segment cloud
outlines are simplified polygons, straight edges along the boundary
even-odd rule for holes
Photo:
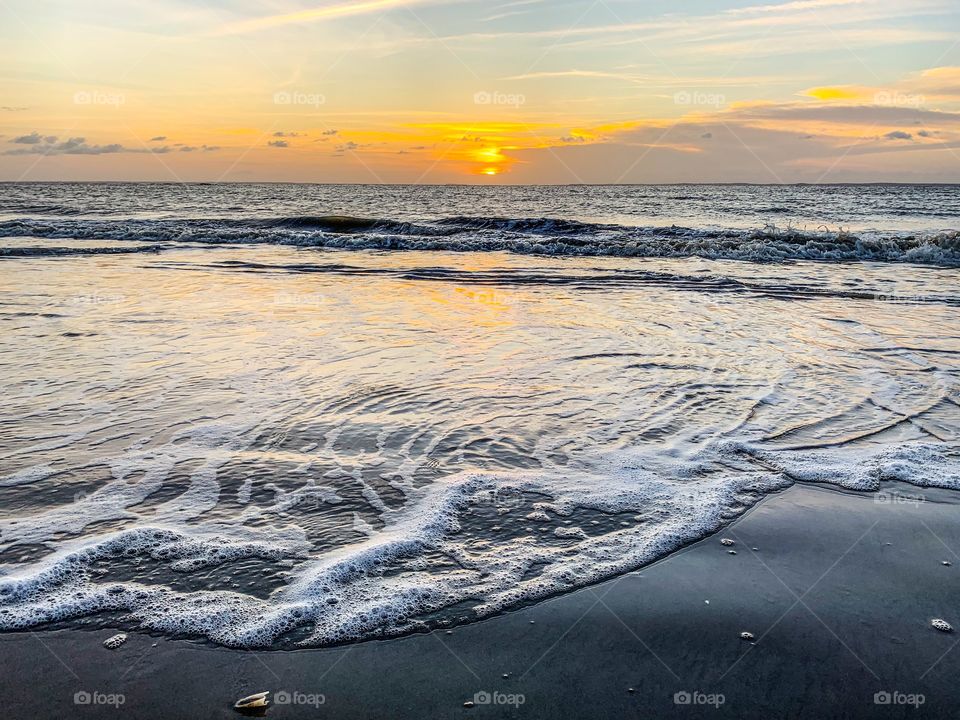
[[[47,144],[56,142],[57,138],[54,136],[42,136],[37,132],[35,131],[29,134],[13,138],[11,142],[16,144],[35,145],[35,144],[48,143]]]
[[[37,134],[33,133],[30,135],[15,139],[14,141],[29,145],[30,147],[5,151],[4,155],[29,155],[33,154],[48,155],[96,155],[117,153],[126,151],[121,144],[114,143],[102,145],[97,144],[93,145],[88,144],[84,137],[77,137],[69,138],[61,142],[57,142],[57,138],[53,136],[44,137],[42,142],[34,139]]]
[[[1,154],[8,156],[25,155],[97,155],[121,153],[142,154],[165,154],[174,150],[171,146],[164,146],[145,148],[128,148],[119,143],[91,144],[83,137],[71,137],[60,141],[57,136],[49,135],[45,136],[36,131],[14,138],[8,142],[26,146],[7,150]],[[208,151],[220,150],[219,146],[204,145],[197,147],[178,144],[174,145],[184,152],[190,152],[195,150]],[[152,140],[160,139],[160,135]]]
[[[150,138],[150,142],[161,142],[167,140],[167,136],[157,136]]]
[[[869,98],[873,94],[866,88],[847,86],[826,86],[811,88],[803,92],[802,95],[823,101],[842,100],[857,100]]]
[[[289,143],[284,140],[277,140],[275,141],[270,141],[266,144],[269,146],[279,148],[285,148],[289,147]]]
[[[326,130],[322,132],[322,135],[329,136],[337,135],[339,131],[336,129],[329,129],[331,130]]]
[[[382,12],[397,8],[428,4],[440,4],[450,0],[359,0],[352,2],[345,2],[338,4],[329,4],[314,8],[287,13],[242,20],[228,24],[211,34],[219,35],[244,34],[289,25],[301,25],[322,22],[350,16]]]
[[[898,130],[890,132],[884,135],[885,138],[893,140],[910,140],[914,137],[910,133],[903,131]]]
[[[502,79],[509,81],[551,78],[564,78],[571,77],[597,79],[602,78],[617,79],[633,81],[638,80],[637,76],[623,73],[601,71],[572,69],[570,70],[554,71],[532,72],[519,75],[509,76]]]
[[[7,112],[19,112],[27,110],[28,108],[24,106],[0,106],[0,111]]]
[[[290,138],[297,137],[301,137],[306,135],[305,133],[291,132],[281,131],[273,132],[273,136],[282,138],[285,137]]]
[[[856,5],[863,4],[865,0],[796,0],[796,1],[779,4],[733,8],[726,12],[731,15],[741,15],[777,12],[790,12],[849,5]]]

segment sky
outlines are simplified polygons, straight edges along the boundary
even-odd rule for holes
[[[960,4],[955,0],[503,0],[72,0],[0,0],[0,180],[103,180],[392,183],[960,182]]]

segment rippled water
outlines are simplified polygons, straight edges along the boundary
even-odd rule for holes
[[[488,252],[346,250],[266,244],[196,244],[164,239],[148,253],[11,256],[0,260],[0,369],[6,381],[0,434],[0,628],[24,628],[59,622],[104,622],[199,637],[239,647],[330,643],[398,633],[480,617],[633,569],[720,528],[762,498],[797,481],[823,482],[858,490],[879,490],[890,480],[957,487],[960,359],[960,280],[955,269],[903,263],[747,262],[696,258],[577,257]],[[109,214],[102,193],[114,193],[113,222],[127,222],[138,189],[128,186],[62,186],[58,191],[93,214]],[[408,197],[408,213],[377,211],[398,221],[491,214],[493,189],[475,191],[483,212]],[[136,242],[83,238],[1,238],[0,247],[136,248]],[[572,213],[601,204],[595,188],[589,203],[571,199],[556,219],[622,224],[623,217]],[[257,185],[222,188],[252,218],[266,215]],[[7,219],[32,220],[28,186],[16,186],[17,212],[8,196]],[[184,207],[152,207],[148,192],[139,219],[194,217]],[[344,201],[310,209],[315,216],[372,214]],[[531,189],[504,189],[497,215],[525,217],[511,202]],[[228,217],[232,206],[204,207],[209,217]],[[610,202],[623,203],[626,189],[615,188]]]

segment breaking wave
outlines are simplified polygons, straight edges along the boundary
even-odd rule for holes
[[[505,473],[460,473],[417,490],[402,509],[385,511],[382,531],[365,526],[366,539],[316,558],[302,536],[273,537],[241,525],[183,529],[161,523],[119,531],[60,552],[27,571],[12,572],[0,582],[0,629],[23,629],[103,612],[123,612],[131,625],[177,636],[200,636],[228,646],[247,648],[296,644],[310,646],[398,635],[442,625],[444,613],[470,602],[472,618],[479,618],[634,570],[720,529],[768,495],[799,481],[832,483],[852,490],[877,491],[886,480],[956,489],[957,458],[944,446],[914,443],[877,450],[826,449],[807,452],[768,449],[727,439],[683,460],[629,452],[603,461],[591,472],[520,471]],[[192,593],[149,582],[126,582],[95,574],[97,563],[129,561],[162,563],[181,573],[205,570],[251,558],[296,565],[290,584],[266,597],[208,586]],[[15,521],[3,522],[4,534],[36,542],[67,525],[105,519],[104,511],[123,512],[122,489],[112,488],[103,497],[86,499],[85,515],[25,528]],[[337,502],[337,495],[326,495],[324,501]]]
[[[402,250],[471,252],[498,251],[532,255],[676,258],[693,257],[773,263],[803,260],[835,262],[864,261],[920,264],[951,267],[960,266],[960,231],[914,233],[779,229],[772,226],[755,230],[648,226],[636,227],[545,218],[455,217],[419,222],[345,216],[302,216],[244,219],[135,219],[113,220],[85,219],[19,219],[0,222],[0,236],[51,239],[102,239],[162,243],[244,244],[257,243],[354,250]]]

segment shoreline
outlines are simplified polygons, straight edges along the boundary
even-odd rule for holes
[[[798,484],[768,497],[723,530],[632,573],[500,615],[444,630],[317,649],[244,651],[133,632],[119,649],[109,651],[100,644],[115,630],[71,629],[0,634],[4,692],[15,717],[115,717],[117,710],[135,717],[238,717],[232,702],[253,692],[272,691],[267,717],[557,717],[947,717],[960,701],[960,691],[953,678],[960,661],[959,635],[933,630],[930,619],[941,618],[960,628],[957,607],[960,529],[955,522],[960,493],[891,483],[880,493],[858,494],[810,484]],[[754,633],[753,642],[739,638],[743,631]],[[721,545],[720,538],[734,539],[734,546]]]

